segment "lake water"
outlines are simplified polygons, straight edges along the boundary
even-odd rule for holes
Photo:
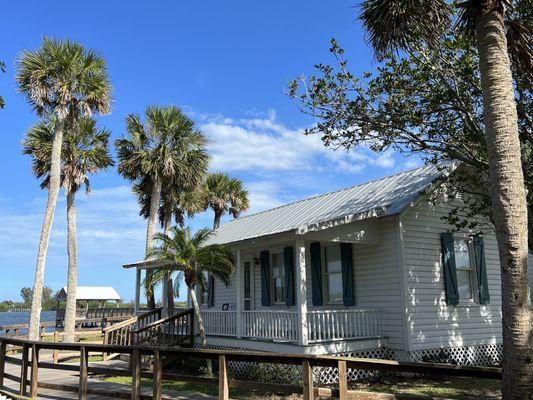
[[[8,325],[21,324],[25,324],[29,323],[29,318],[30,312],[0,312],[0,326]],[[43,311],[41,315],[41,322],[55,321],[55,315],[56,315],[55,311]],[[20,332],[23,334],[25,332]]]

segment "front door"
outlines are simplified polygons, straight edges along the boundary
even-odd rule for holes
[[[243,302],[244,300],[243,306],[245,311],[252,310],[253,304],[253,295],[252,291],[253,285],[253,281],[252,264],[251,260],[246,260],[243,264],[244,271],[243,276],[244,280],[243,285]]]

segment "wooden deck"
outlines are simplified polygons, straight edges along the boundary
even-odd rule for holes
[[[42,369],[39,372],[39,390],[38,399],[56,400],[65,399],[79,399],[78,389],[79,381],[79,376],[78,372],[60,370]],[[101,377],[95,377],[89,376],[88,383],[88,394],[87,399],[94,400],[104,400],[122,398],[127,399],[131,399],[131,386],[118,384],[104,381]],[[213,400],[217,398],[200,393],[180,393],[168,390],[163,390],[162,399],[205,400]],[[128,363],[117,360],[102,362],[92,362],[91,366],[98,366],[128,370]],[[4,384],[4,388],[15,394],[19,392],[19,383],[9,380],[5,380]],[[6,364],[6,374],[10,374],[16,376],[20,376],[20,366],[10,364]],[[152,398],[152,387],[143,387],[141,390],[141,398]],[[71,391],[60,391],[56,389],[51,389],[47,386],[52,385],[61,385],[64,389],[73,388]],[[108,395],[98,394],[98,392],[114,393],[112,398]]]

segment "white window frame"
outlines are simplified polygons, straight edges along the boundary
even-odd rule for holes
[[[322,244],[321,248],[322,252],[322,275],[323,297],[324,301],[323,302],[325,306],[345,306],[342,298],[337,301],[330,301],[329,296],[329,275],[327,267],[327,248],[337,246],[339,249],[339,256],[340,254],[340,243],[329,243],[325,244]],[[342,264],[340,273],[341,277],[341,287],[342,285]]]
[[[473,238],[465,235],[466,236],[459,236],[454,238],[454,257],[456,258],[455,250],[455,242],[462,241],[466,242],[468,248],[468,252],[470,268],[469,270],[470,282],[471,298],[464,298],[459,295],[459,305],[472,305],[479,304],[479,294],[477,288],[477,273],[475,261],[474,245]],[[456,271],[465,269],[458,268],[457,259],[455,258]],[[459,279],[457,282],[457,286],[459,286]]]
[[[275,278],[273,273],[274,269],[274,265],[273,261],[274,255],[281,257],[283,268],[283,273],[281,274],[281,278],[283,283],[283,287],[284,291],[286,290],[285,286],[285,272],[284,257],[283,248],[277,248],[271,250],[269,255],[270,259],[270,272],[271,294],[271,305],[277,306],[286,305],[285,293],[283,293],[283,300],[280,301],[276,301],[275,296],[276,289],[275,282]]]
[[[245,300],[247,299],[245,296],[245,278],[246,280],[244,266],[247,261],[250,265],[250,299],[249,297],[250,303],[250,311],[254,310],[255,300],[254,284],[255,284],[254,275],[255,277],[254,267],[255,269],[254,261],[254,257],[243,258],[242,265],[243,270],[242,273],[242,297],[241,302],[242,300],[242,310],[245,311]]]

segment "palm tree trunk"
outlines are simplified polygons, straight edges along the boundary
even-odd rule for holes
[[[76,305],[77,283],[77,237],[76,218],[75,195],[75,190],[70,190],[67,194],[67,237],[68,266],[67,289],[67,296],[65,310],[64,330],[66,334],[63,338],[63,342],[74,342],[74,336],[76,317]]]
[[[533,254],[533,206],[528,206],[527,209],[527,227],[528,225],[527,232],[527,243],[529,248],[529,252]],[[530,284],[533,284],[533,282],[530,282]]]
[[[196,320],[198,325],[199,334],[201,339],[201,346],[205,348],[207,345],[207,340],[205,330],[205,326],[201,314],[199,305],[194,287],[189,286],[188,288],[190,297],[194,311]]]
[[[47,204],[41,232],[33,289],[32,301],[29,325],[28,336],[29,340],[38,340],[40,333],[40,320],[42,305],[42,297],[44,273],[47,253],[51,230],[55,212],[60,185],[61,163],[61,152],[63,140],[63,121],[57,121],[52,147],[50,173]]]
[[[527,229],[527,211],[517,121],[517,114],[502,14],[498,11],[482,9],[476,18],[476,32],[484,106],[484,121],[486,133],[493,214],[500,255],[502,283],[503,345],[503,399],[526,399],[533,392],[532,325],[531,313],[527,303],[528,286],[527,271],[528,236]]]
[[[167,211],[165,215],[164,226],[164,232],[166,236],[170,235],[170,233],[172,226],[172,213]]]
[[[157,224],[157,218],[161,197],[161,191],[162,187],[161,180],[156,178],[154,181],[152,188],[150,206],[149,216],[147,225],[146,246],[146,257],[150,253],[153,248],[153,238],[156,232]],[[153,288],[148,288],[147,299],[147,304],[149,309],[155,309],[155,297],[154,293]],[[147,270],[147,274],[151,274],[151,270]]]
[[[213,230],[217,230],[219,228],[221,219],[221,213],[217,211],[215,211],[214,222],[213,226]]]
[[[199,334],[201,339],[201,346],[206,349],[207,345],[207,340],[205,330],[205,326],[201,314],[194,287],[188,287],[188,288],[195,315],[196,320],[198,325]],[[213,375],[213,369],[211,360],[206,360],[207,373],[208,377]]]

